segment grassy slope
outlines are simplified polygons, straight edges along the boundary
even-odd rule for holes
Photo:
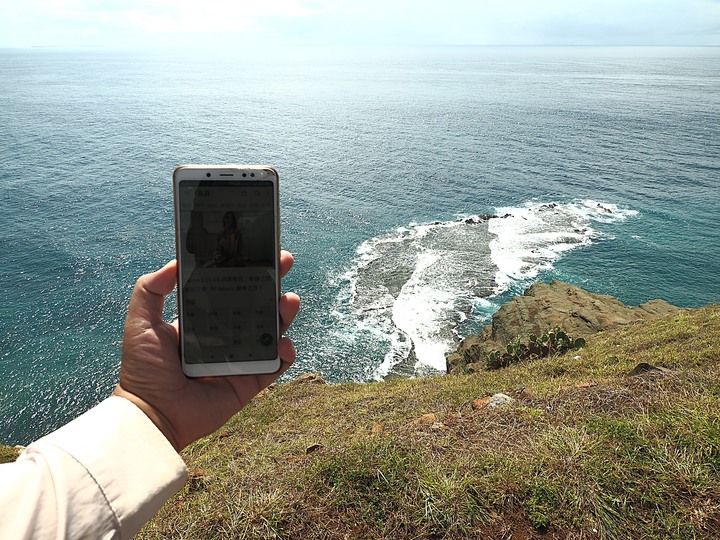
[[[569,538],[720,538],[720,306],[711,307],[683,312],[657,321],[596,335],[581,352],[486,373],[334,386],[311,384],[281,384],[253,402],[218,434],[199,441],[184,453],[192,473],[190,482],[141,533],[141,538]],[[513,405],[504,409],[473,408],[473,400],[501,391],[517,398]],[[628,375],[640,361],[663,367],[669,371]]]
[[[720,538],[720,306],[711,307],[687,311],[650,323],[595,336],[581,352],[472,375],[332,386],[312,384],[281,384],[257,399],[219,433],[200,441],[184,452],[192,474],[189,483],[144,529],[139,538],[469,538]],[[502,391],[518,399],[505,409],[473,408],[473,400]],[[627,375],[640,362],[666,367],[669,371]]]

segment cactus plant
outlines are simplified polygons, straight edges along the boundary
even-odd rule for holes
[[[504,351],[498,350],[488,352],[483,352],[482,357],[487,369],[493,370],[508,366],[525,360],[541,358],[553,355],[563,354],[568,351],[583,348],[587,342],[582,338],[572,339],[562,328],[556,327],[545,332],[541,335],[530,334],[527,343],[522,343],[519,336],[507,345]]]

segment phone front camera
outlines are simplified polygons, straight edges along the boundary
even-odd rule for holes
[[[207,173],[206,174],[206,175],[208,178],[211,177],[211,173],[209,172]]]

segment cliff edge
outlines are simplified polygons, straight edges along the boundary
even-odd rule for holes
[[[482,353],[502,349],[519,335],[524,340],[531,334],[539,335],[552,328],[559,327],[573,337],[584,337],[620,326],[657,318],[681,309],[657,298],[638,306],[627,306],[613,296],[592,293],[578,287],[554,279],[549,283],[536,283],[527,289],[522,296],[517,296],[500,308],[492,317],[492,323],[484,328],[477,337],[466,337],[460,344],[456,352],[446,356],[447,373],[456,373],[464,370],[467,365],[482,361]]]

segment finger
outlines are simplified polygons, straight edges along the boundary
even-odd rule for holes
[[[295,318],[300,308],[300,299],[298,295],[289,291],[281,297],[279,304],[279,310],[281,321],[280,329],[282,334],[286,332],[288,328]]]
[[[260,390],[268,386],[285,373],[291,366],[295,360],[296,354],[292,341],[288,338],[282,338],[278,344],[278,349],[282,362],[279,370],[275,373],[257,376],[258,385]]]
[[[290,270],[292,267],[294,262],[294,258],[292,254],[288,251],[282,250],[280,256],[280,278],[284,277]]]
[[[278,375],[279,376],[287,370],[292,365],[296,358],[296,352],[292,340],[286,337],[282,337],[278,344],[278,351],[282,361],[282,365]]]
[[[293,363],[296,357],[296,353],[292,341],[288,338],[281,338],[278,344],[278,349],[281,360],[280,368],[275,373],[247,376],[249,375],[241,375],[218,378],[195,379],[195,381],[202,381],[209,384],[229,383],[234,388],[234,394],[239,402],[244,406],[259,392],[274,382],[285,373]]]
[[[130,301],[128,312],[128,320],[135,321],[146,321],[151,324],[161,323],[164,303],[164,297],[171,293],[176,284],[177,277],[176,273],[177,269],[176,261],[172,260],[161,269],[155,272],[141,276],[136,283]]]

